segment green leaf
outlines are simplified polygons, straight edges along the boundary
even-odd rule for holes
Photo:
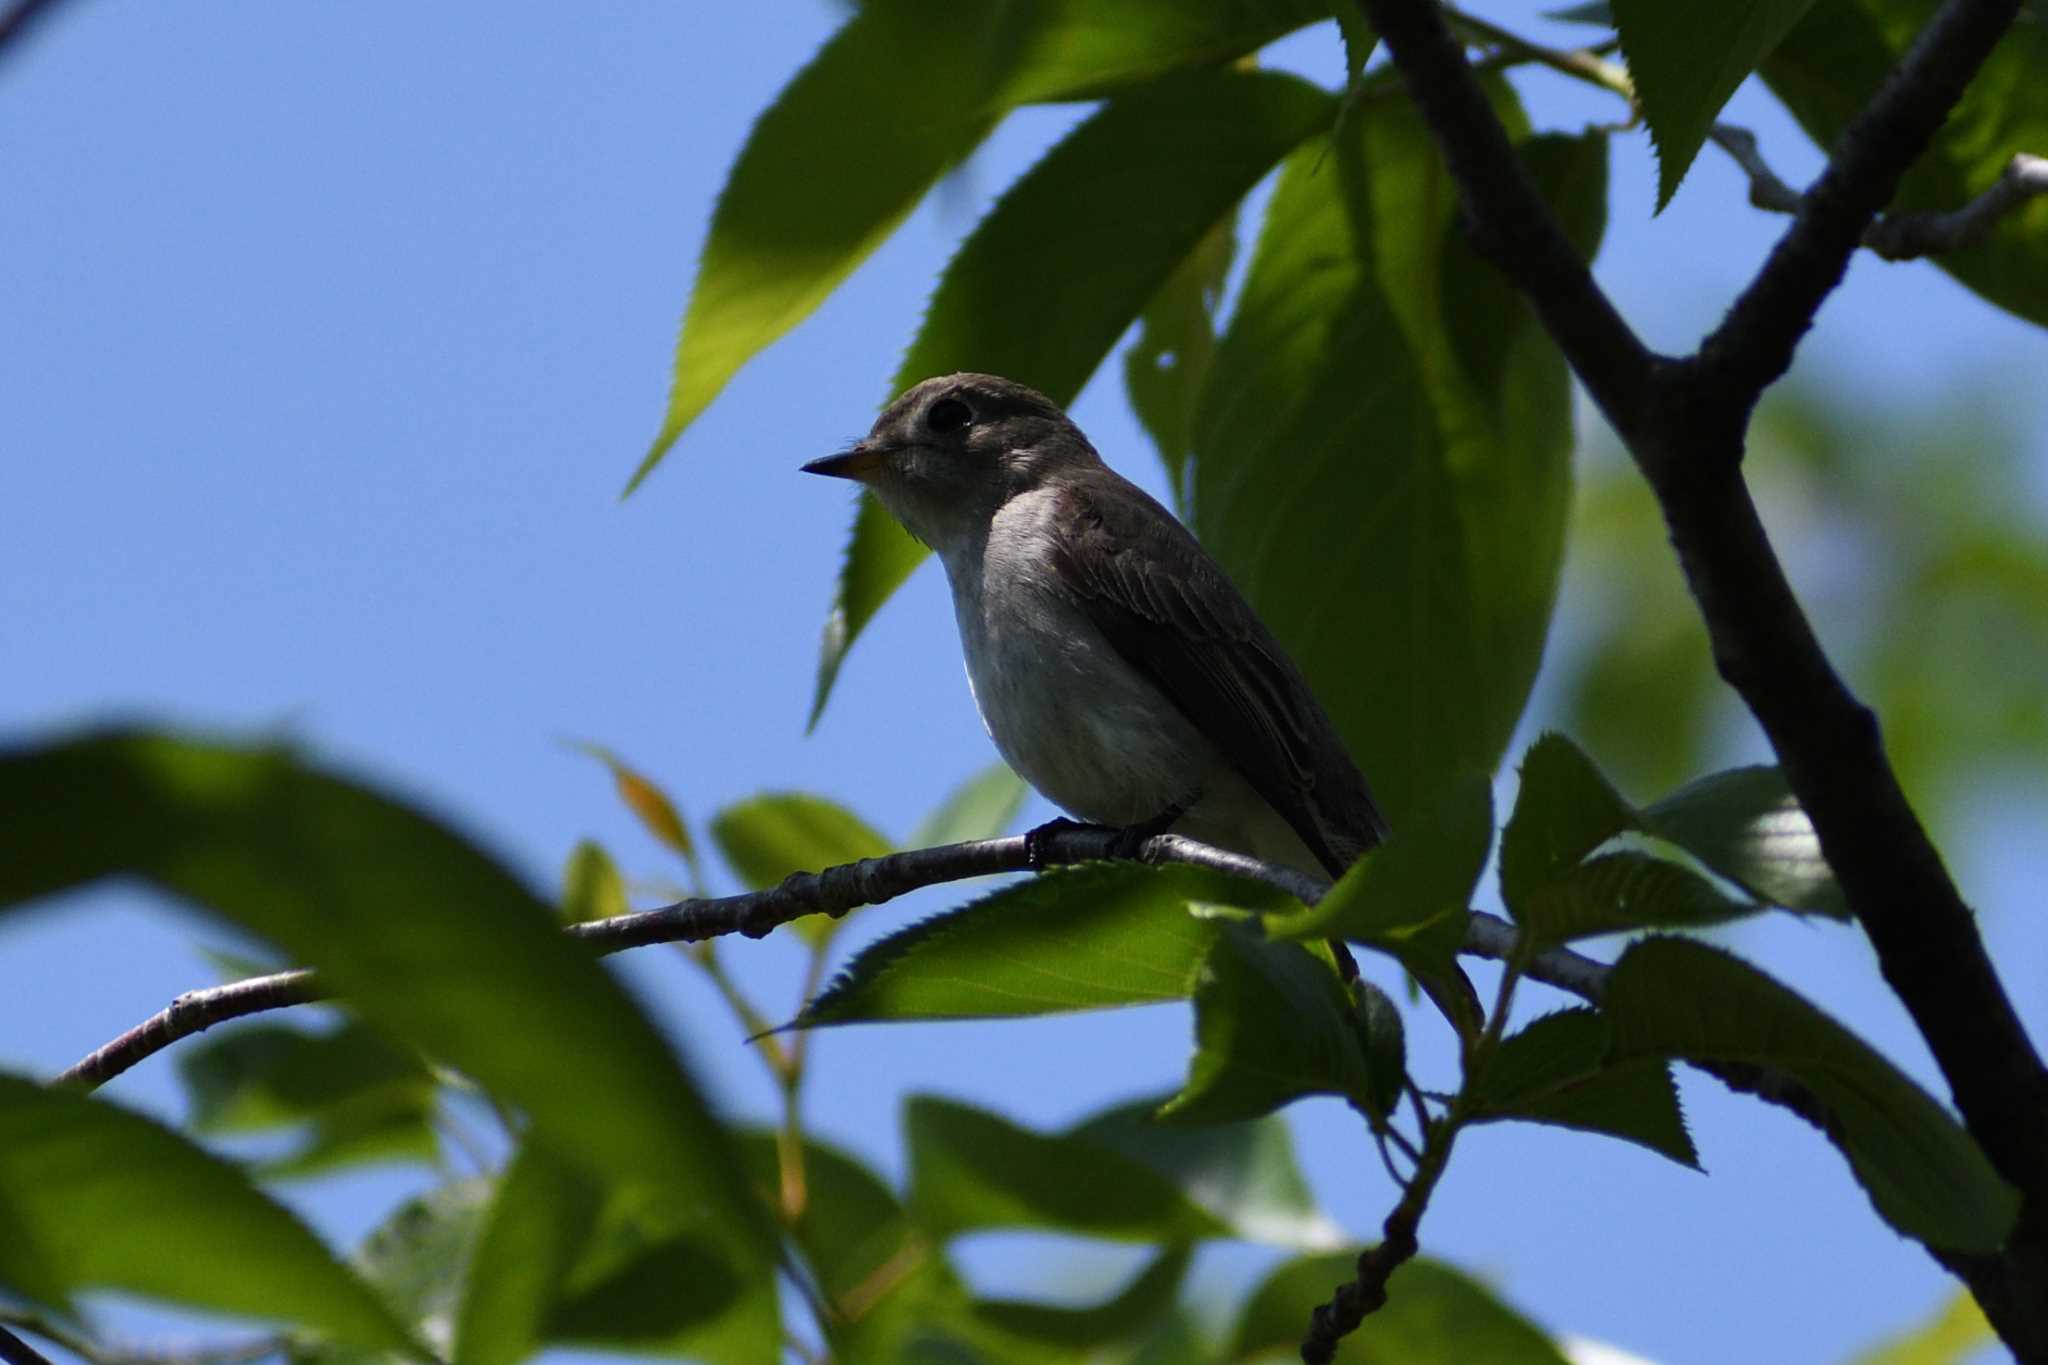
[[[504,1169],[469,1261],[455,1326],[453,1365],[514,1365],[531,1355],[541,1341],[544,1322],[558,1296],[560,1287],[595,1225],[600,1201],[597,1191],[570,1166],[529,1141]]]
[[[590,743],[577,743],[578,749],[605,764],[611,773],[619,796],[651,835],[683,858],[693,877],[700,875],[694,840],[676,805],[660,787],[605,748]]]
[[[1124,1286],[1102,1302],[1084,1307],[1068,1307],[1016,1300],[982,1300],[973,1305],[975,1321],[1013,1341],[1051,1349],[1057,1359],[1071,1360],[1074,1354],[1133,1342],[1171,1309],[1191,1257],[1185,1246],[1163,1250]]]
[[[907,1101],[904,1126],[909,1149],[910,1209],[919,1226],[939,1239],[991,1227],[1048,1229],[1115,1240],[1176,1243],[1230,1235],[1230,1229],[1163,1176],[1109,1148],[1076,1135],[1047,1135],[1025,1129],[994,1113],[931,1096],[919,1096]]]
[[[1306,674],[1400,830],[1449,779],[1494,769],[1529,694],[1554,601],[1569,494],[1572,421],[1568,371],[1524,303],[1461,242],[1452,191],[1430,137],[1405,101],[1363,101],[1341,136],[1304,145],[1285,164],[1238,304],[1209,370],[1194,428],[1193,526]],[[1598,238],[1604,199],[1605,141],[1594,137],[1523,139],[1530,172],[1588,253]]]
[[[451,1182],[403,1203],[366,1237],[352,1258],[364,1278],[381,1292],[386,1301],[439,1352],[444,1350],[461,1285],[476,1242],[494,1182],[481,1178]],[[292,1353],[293,1365],[367,1365],[387,1359],[382,1354],[348,1347],[298,1346]]]
[[[1375,1076],[1348,995],[1325,948],[1321,956],[1298,944],[1270,942],[1241,927],[1222,933],[1205,961],[1195,991],[1196,1048],[1186,1084],[1160,1111],[1161,1118],[1193,1123],[1238,1120],[1260,1116],[1305,1095],[1326,1094],[1344,1097],[1373,1112],[1385,1112],[1379,1101],[1389,1086],[1398,1092],[1399,1076]]]
[[[1778,769],[1773,767],[1744,767],[1702,777],[1641,812],[1644,829],[1688,851],[1709,868],[1768,904],[1846,919],[1850,911],[1821,850],[1817,833]]]
[[[762,794],[718,812],[711,824],[712,835],[726,861],[744,884],[755,891],[773,887],[793,872],[812,871],[887,854],[894,845],[851,811],[822,797],[792,792]],[[844,918],[821,914],[805,916],[793,922],[797,932],[816,947],[830,939]]]
[[[922,326],[897,372],[891,394],[934,375],[966,370],[999,374],[1036,387],[1060,404],[1068,404],[1174,270],[1290,150],[1332,119],[1335,103],[1326,92],[1293,76],[1228,68],[1188,74],[1112,100],[1071,133],[1007,191],[952,258],[931,300]],[[844,654],[880,605],[923,556],[900,541],[863,529],[869,500],[865,497],[826,636],[819,680],[828,686]]]
[[[358,1161],[397,1158],[432,1160],[439,1152],[433,1129],[436,1085],[431,1072],[416,1054],[393,1045],[362,1025],[352,1022],[322,1034],[278,1023],[247,1025],[199,1040],[178,1054],[177,1067],[191,1106],[190,1127],[201,1133],[234,1133],[310,1125],[310,1131],[292,1154],[262,1164],[266,1176],[313,1174]]]
[[[1756,912],[1761,906],[1728,897],[1701,876],[1678,863],[1640,852],[1620,852],[1598,856],[1569,870],[1526,898],[1516,918],[1539,944],[1557,943],[1600,934],[1647,928],[1696,928],[1722,923]]]
[[[824,798],[794,791],[762,794],[722,810],[712,820],[711,831],[720,851],[743,884],[754,890],[770,889],[793,872],[812,871],[889,853],[894,845],[848,809]]]
[[[1523,760],[1516,802],[1502,836],[1500,871],[1503,899],[1518,921],[1524,921],[1535,894],[1579,866],[1589,853],[1615,836],[1638,827],[1636,812],[1613,789],[1587,756],[1564,736],[1548,732],[1535,741]]]
[[[1472,1278],[1440,1262],[1417,1257],[1395,1271],[1388,1285],[1388,1300],[1363,1329],[1345,1338],[1336,1357],[1341,1365],[1422,1365],[1426,1362],[1456,1362],[1467,1365],[1567,1365],[1566,1359],[1545,1335]],[[1276,1268],[1255,1291],[1239,1315],[1228,1359],[1236,1363],[1298,1361],[1300,1342],[1315,1307],[1328,1301],[1336,1285],[1355,1279],[1354,1254],[1342,1253],[1297,1258]]]
[[[1230,1227],[1237,1239],[1305,1250],[1327,1249],[1343,1242],[1342,1230],[1318,1207],[1296,1161],[1289,1125],[1276,1115],[1243,1122],[1194,1125],[1161,1123],[1154,1115],[1169,1096],[1159,1095],[1119,1104],[1079,1122],[1067,1132],[1070,1137],[1116,1152],[1176,1184],[1193,1202]]]
[[[483,1222],[466,1273],[456,1332],[455,1365],[510,1365],[547,1343],[687,1357],[723,1365],[745,1365],[774,1356],[782,1338],[773,1277],[765,1267],[737,1268],[723,1250],[727,1238],[696,1205],[641,1182],[604,1187],[539,1144],[528,1142],[509,1165]]]
[[[624,881],[615,863],[605,849],[594,840],[584,839],[575,846],[564,869],[561,914],[566,922],[574,923],[606,919],[625,914],[630,908]]]
[[[1202,384],[1217,345],[1217,315],[1236,247],[1236,216],[1234,212],[1217,223],[1171,273],[1141,312],[1139,334],[1123,358],[1126,396],[1164,463],[1176,500],[1185,503],[1187,465],[1192,453],[1192,423]]]
[[[1268,889],[1196,868],[1112,863],[1051,872],[1011,885],[971,904],[914,925],[864,949],[794,1023],[795,1027],[890,1020],[1019,1017],[1184,999],[1193,991],[1195,972],[1218,932],[1216,920],[1189,913],[1193,907],[1223,905],[1268,909],[1286,900]]]
[[[1702,145],[1717,114],[1738,86],[1770,55],[1814,0],[1726,0],[1713,4],[1674,4],[1664,0],[1612,0],[1613,19],[1659,162],[1658,211],[1668,204]]]
[[[810,313],[901,221],[941,174],[972,151],[1011,105],[1034,101],[1091,97],[1186,66],[1219,65],[1319,16],[1321,6],[1308,0],[1256,5],[1188,6],[1176,0],[1132,0],[1105,24],[1095,0],[1065,0],[1023,7],[990,0],[873,0],[863,5],[761,115],[731,171],[716,207],[677,349],[671,393],[661,430],[627,488],[631,492],[744,363]]]
[[[1388,842],[1354,864],[1317,904],[1301,914],[1269,917],[1265,922],[1268,935],[1294,939],[1338,937],[1384,949],[1424,976],[1448,972],[1463,941],[1471,897],[1485,865],[1493,835],[1491,788],[1484,776],[1470,775],[1445,787],[1425,810],[1396,830]]]
[[[589,1170],[644,1179],[717,1213],[737,1245],[765,1261],[774,1235],[763,1210],[746,1196],[722,1128],[659,1033],[603,968],[558,931],[552,908],[455,833],[391,799],[321,772],[281,749],[233,747],[139,731],[104,731],[0,756],[0,815],[20,851],[0,864],[0,907],[115,873],[135,873],[264,937],[309,966],[371,1026],[470,1076],[496,1098],[528,1115],[534,1133]]]
[[[189,1306],[280,1321],[362,1345],[417,1355],[405,1331],[372,1291],[346,1269],[294,1215],[256,1190],[241,1171],[145,1117],[67,1090],[46,1088],[20,1077],[0,1074],[0,1207],[7,1215],[7,1234],[0,1238],[0,1283],[62,1308],[65,1296],[86,1290],[115,1289]]]
[[[806,1139],[801,1148],[801,1174],[793,1184],[801,1208],[787,1229],[835,1316],[827,1331],[836,1360],[883,1365],[914,1358],[913,1344],[942,1326],[956,1329],[971,1320],[969,1295],[941,1249],[912,1224],[897,1196],[882,1179],[855,1158],[828,1144]],[[765,1197],[788,1203],[792,1181],[777,1134],[757,1130],[744,1136],[742,1146],[754,1181]]]
[[[1638,1144],[1691,1168],[1700,1167],[1667,1065],[1654,1059],[1608,1064],[1609,1037],[1605,1021],[1591,1009],[1571,1009],[1543,1016],[1504,1040],[1483,1071],[1476,1091],[1476,1119],[1520,1119],[1610,1135]]]
[[[1001,836],[1011,827],[1030,792],[1030,787],[1005,764],[999,760],[952,791],[941,804],[926,816],[908,838],[905,847],[922,848]]]
[[[1927,151],[1909,167],[1889,207],[1893,212],[1953,211],[1993,185],[2014,153],[2048,148],[2048,84],[2040,76],[2048,67],[2048,24],[2036,9],[2031,20],[2024,13],[1993,49]],[[1804,19],[1786,37],[1760,71],[1767,85],[1820,146],[1831,148],[1935,11],[1935,0],[1814,0]],[[1933,256],[1933,262],[1989,301],[2035,323],[2048,326],[2048,197],[2036,196],[2017,211],[2002,216],[1981,245]]]
[[[1959,1290],[1927,1321],[1867,1351],[1856,1354],[1849,1365],[1959,1365],[1993,1340],[1995,1334],[1976,1301],[1967,1290]]]
[[[2015,1218],[2019,1197],[1997,1174],[1965,1130],[1933,1099],[1862,1041],[1792,991],[1730,954],[1684,939],[1652,939],[1630,947],[1610,976],[1603,1011],[1610,1021],[1613,1058],[1671,1057],[1762,1065],[1787,1073],[1806,1085],[1829,1111],[1843,1151],[1881,1216],[1902,1232],[1939,1248],[1987,1253],[2001,1246]]]

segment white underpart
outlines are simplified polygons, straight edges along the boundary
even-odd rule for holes
[[[1320,874],[1321,870],[1297,836],[1170,701],[1125,661],[1063,589],[1052,565],[1050,522],[1056,503],[1050,493],[1037,491],[1016,495],[993,516],[984,549],[977,539],[935,543],[951,585],[969,684],[987,732],[1010,765],[1043,795],[1079,819],[1124,827],[1152,819],[1175,805],[1187,810],[1175,831]]]

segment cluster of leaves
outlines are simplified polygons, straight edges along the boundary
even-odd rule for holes
[[[1955,828],[1958,802],[1984,780],[2038,770],[2048,759],[2048,698],[2032,683],[2048,670],[2048,547],[2011,490],[2025,483],[2016,459],[2027,441],[1999,424],[1999,405],[1987,394],[1967,393],[1930,411],[1850,410],[1797,388],[1767,400],[1752,431],[1746,468],[1772,515],[1773,529],[1843,670],[1884,720],[1887,752],[1907,791],[1937,828]],[[1574,578],[1566,597],[1584,635],[1560,660],[1556,720],[1630,786],[1659,789],[1699,770],[1741,722],[1736,701],[1719,687],[1703,629],[1664,545],[1662,518],[1644,484],[1608,450],[1581,484],[1574,524]]]
[[[1468,782],[1313,907],[1199,869],[1104,865],[1034,877],[891,936],[858,955],[798,1025],[1049,1013],[1191,998],[1196,1044],[1184,1087],[1048,1134],[933,1096],[906,1103],[903,1190],[800,1126],[801,1052],[759,1040],[790,1101],[780,1128],[724,1122],[639,1007],[556,926],[624,898],[602,849],[579,848],[555,908],[428,817],[281,753],[114,732],[0,758],[0,799],[33,852],[0,872],[0,907],[112,873],[138,874],[310,962],[349,1004],[350,1019],[325,1033],[264,1024],[231,1031],[184,1058],[195,1129],[289,1129],[305,1138],[287,1157],[246,1168],[123,1108],[20,1078],[0,1078],[0,1286],[71,1332],[85,1332],[74,1295],[108,1287],[292,1324],[291,1351],[306,1360],[375,1351],[467,1362],[514,1361],[553,1341],[743,1362],[766,1358],[788,1334],[778,1272],[797,1288],[835,1359],[1108,1360],[1250,1360],[1296,1340],[1308,1310],[1349,1267],[1301,1180],[1274,1110],[1308,1094],[1341,1096],[1384,1141],[1406,1096],[1419,1118],[1410,1151],[1472,1122],[1527,1120],[1607,1133],[1696,1165],[1666,1066],[1673,1059],[1770,1067],[1809,1088],[1881,1214],[1911,1236],[1965,1252],[1996,1247],[2013,1218],[2012,1197],[1937,1103],[1798,996],[1731,956],[1679,938],[1648,938],[1623,954],[1599,1008],[1551,1013],[1504,1037],[1497,1011],[1447,1106],[1409,1078],[1399,1009],[1368,982],[1343,985],[1321,941],[1336,934],[1429,979],[1449,972],[1493,831],[1485,784]],[[1639,810],[1622,800],[1575,747],[1549,736],[1530,752],[1499,856],[1503,892],[1528,954],[1592,933],[1713,923],[1775,905],[1828,914],[1836,895],[1809,828],[1770,769],[1722,773]],[[257,1184],[353,1160],[423,1155],[444,1084],[487,1097],[514,1152],[497,1172],[454,1179],[396,1212],[346,1265]],[[1041,1229],[1154,1246],[1156,1257],[1123,1287],[1082,1308],[977,1297],[947,1259],[953,1238],[995,1228]],[[740,881],[765,886],[792,869],[886,853],[892,845],[848,811],[816,796],[778,793],[728,808],[711,823],[714,840]],[[1494,1323],[1505,1359],[1558,1360],[1546,1337],[1448,1267],[1404,1269],[1396,1312],[1379,1330],[1419,1360],[1468,1358],[1449,1324]],[[1282,1264],[1245,1304],[1221,1344],[1177,1297],[1191,1248],[1218,1237],[1320,1253]],[[1001,768],[968,783],[924,823],[919,838],[982,837],[1013,819],[1022,788]],[[654,784],[607,755],[626,800],[699,877],[695,839]],[[811,916],[790,925],[822,965],[835,922]]]
[[[311,1363],[385,1355],[470,1362],[513,1361],[548,1343],[573,1343],[747,1364],[778,1355],[786,1333],[778,1268],[808,1302],[836,1360],[1254,1360],[1283,1345],[1347,1261],[1296,1169],[1285,1127],[1273,1118],[1160,1128],[1156,1100],[1119,1106],[1051,1135],[933,1096],[905,1104],[904,1189],[793,1124],[773,1130],[721,1121],[640,1008],[555,926],[623,898],[611,860],[592,844],[572,855],[561,906],[544,906],[488,858],[424,815],[283,753],[125,732],[92,735],[0,757],[0,799],[30,851],[0,874],[0,907],[113,873],[137,874],[308,961],[348,1000],[349,1020],[324,1033],[265,1023],[232,1030],[183,1057],[194,1129],[209,1133],[284,1129],[304,1137],[286,1159],[236,1164],[138,1113],[61,1088],[0,1076],[0,1275],[12,1316],[103,1360],[75,1296],[109,1288],[290,1325],[274,1348]],[[393,1212],[346,1264],[259,1185],[353,1161],[427,1156],[440,1089],[488,1097],[514,1150],[498,1170],[456,1177]],[[1087,1307],[992,1299],[972,1293],[946,1253],[955,1238],[995,1228],[1043,1229],[1158,1248],[1130,1282]],[[742,882],[765,885],[790,869],[886,852],[892,845],[850,813],[818,797],[784,793],[743,802],[712,821],[713,838]],[[1560,1361],[1547,1339],[1454,1270],[1422,1265],[1395,1321],[1423,1360],[1456,1358],[1450,1324],[1479,1320],[1523,1361]],[[1176,1300],[1193,1247],[1222,1237],[1296,1250],[1248,1299],[1221,1343]],[[1014,819],[1022,786],[1002,768],[963,786],[918,830],[918,839],[983,837]],[[627,802],[699,874],[695,840],[673,805],[652,783],[606,754]],[[812,917],[791,925],[821,958],[835,921]]]
[[[1401,831],[1312,907],[1194,868],[1084,867],[1023,882],[881,941],[759,1050],[784,1087],[784,1123],[770,1131],[725,1121],[633,999],[559,928],[626,909],[625,881],[601,847],[578,848],[556,907],[439,823],[286,754],[135,732],[87,735],[0,757],[0,804],[19,855],[0,865],[0,909],[115,873],[139,876],[265,939],[347,1002],[347,1017],[322,1031],[263,1024],[191,1050],[183,1063],[197,1132],[291,1131],[295,1145],[250,1170],[121,1107],[16,1077],[0,1078],[0,1278],[13,1306],[79,1331],[77,1294],[108,1288],[290,1324],[294,1353],[513,1361],[555,1341],[754,1362],[782,1351],[797,1300],[837,1360],[1254,1360],[1294,1349],[1310,1309],[1353,1270],[1303,1188],[1273,1111],[1308,1094],[1340,1096],[1420,1180],[1464,1124],[1522,1119],[1614,1135],[1694,1165],[1668,1063],[1759,1069],[1799,1089],[1888,1222],[1938,1249],[1991,1251],[2012,1222],[2013,1197],[1941,1105],[1785,985],[1679,932],[1771,908],[1842,914],[1810,827],[1772,770],[1722,772],[1636,807],[1569,743],[1547,737],[1528,754],[1497,862],[1518,942],[1491,1010],[1464,1001],[1455,961],[1495,835],[1487,783],[1525,707],[1551,621],[1569,512],[1572,407],[1565,365],[1522,303],[1462,242],[1452,187],[1422,128],[1346,6],[1347,90],[1249,67],[1251,53],[1332,13],[1320,0],[868,0],[760,118],[719,203],[680,343],[668,419],[636,482],[747,360],[810,312],[1012,108],[1041,101],[1101,101],[998,201],[948,264],[895,385],[956,368],[1004,372],[1067,402],[1135,325],[1124,377],[1189,519],[1315,682]],[[1191,1000],[1195,1048],[1181,1089],[1048,1135],[932,1096],[908,1102],[902,1189],[801,1128],[804,1029],[851,1022],[1029,1014]],[[1615,27],[1672,194],[1725,97],[1754,70],[1821,142],[1837,134],[1929,11],[1929,0],[1817,0],[1698,9],[1621,0],[1578,16]],[[514,1154],[403,1208],[346,1264],[257,1184],[357,1160],[432,1156],[454,1090],[487,1100]],[[2032,8],[1901,192],[1903,206],[1950,208],[1985,185],[2016,145],[2048,143],[2048,31]],[[1020,1226],[1151,1244],[1154,1260],[1084,1308],[979,1298],[948,1260],[952,1238]],[[1374,1332],[1392,1358],[1558,1360],[1553,1344],[1455,1270],[1413,1262]],[[710,832],[742,885],[889,851],[891,841],[827,800],[779,793],[722,812]],[[1500,76],[1486,88],[1534,180],[1588,259],[1602,241],[1609,132],[1536,132]],[[820,666],[819,708],[852,641],[924,553],[867,500],[858,513]],[[1327,939],[1378,951],[1430,990],[1465,1042],[1455,1090],[1426,1090],[1408,1072],[1402,1012],[1386,991],[1336,972]],[[2048,203],[2037,203],[1943,266],[1996,303],[2048,323]],[[1547,948],[1636,931],[1594,1002],[1508,1030],[1513,985]],[[1226,1236],[1299,1251],[1237,1308],[1221,1340],[1180,1301],[1190,1248]],[[920,845],[1002,828],[1016,811],[1016,779],[996,772],[970,785],[911,838]],[[703,886],[697,843],[670,801],[604,753],[625,798]],[[1232,307],[1221,307],[1245,196],[1276,181]],[[751,1026],[764,1022],[704,949],[692,954]],[[820,977],[838,921],[796,924]]]

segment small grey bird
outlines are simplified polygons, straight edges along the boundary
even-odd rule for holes
[[[1162,505],[1106,466],[1088,440],[1051,400],[1024,385],[989,375],[964,373],[925,380],[892,402],[863,441],[802,468],[865,483],[910,533],[938,553],[950,582],[971,690],[987,730],[1009,765],[1052,802],[1087,822],[1153,833],[1165,829],[1333,879],[1388,832],[1362,775],[1300,672],[1213,558]]]

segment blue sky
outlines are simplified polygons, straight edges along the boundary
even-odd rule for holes
[[[115,716],[282,736],[429,804],[545,885],[579,836],[603,838],[633,872],[667,872],[661,853],[616,805],[601,771],[561,741],[598,740],[655,775],[695,818],[764,787],[818,790],[897,833],[992,755],[964,686],[941,578],[923,570],[862,641],[816,734],[803,735],[817,639],[851,506],[845,490],[795,472],[867,428],[943,258],[991,197],[1078,116],[1072,107],[1019,113],[800,331],[745,370],[632,501],[616,496],[658,422],[676,328],[713,198],[751,119],[844,14],[817,0],[753,4],[165,4],[73,0],[0,63],[0,633],[0,733],[12,741]],[[1485,1275],[1552,1329],[1602,1338],[1670,1365],[1835,1358],[1934,1307],[1948,1286],[1924,1254],[1880,1225],[1836,1154],[1796,1121],[1688,1080],[1684,1092],[1710,1178],[1616,1144],[1523,1128],[1474,1134],[1428,1217],[1425,1246]],[[821,1132],[894,1170],[901,1096],[936,1089],[1049,1125],[1176,1080],[1186,1060],[1188,1013],[1177,1007],[1029,1023],[841,1031],[822,1037],[811,1114]],[[225,933],[129,887],[100,887],[0,923],[0,1065],[47,1075],[212,974],[189,946]],[[2032,467],[2048,458],[2048,337],[1978,302],[1930,266],[1859,260],[1802,351],[1800,367],[1853,403],[1910,403],[1975,383],[2006,384],[2023,409]],[[1652,221],[1654,169],[1640,133],[1616,139],[1610,233],[1598,274],[1653,345],[1688,349],[1760,260],[1782,222],[1747,207],[1742,183],[1711,147],[1669,211]],[[1953,857],[2036,1036],[2048,1036],[2048,931],[2027,921],[2048,862],[2039,785],[1985,815]],[[1735,941],[1926,1079],[1926,1057],[1851,931],[1770,922]],[[732,1112],[767,1114],[772,1101],[728,1016],[678,960],[644,952],[624,968]],[[1334,1217],[1363,1237],[1392,1203],[1388,1183],[1338,1104],[1294,1110],[1311,1181]],[[969,1273],[1006,1293],[1070,1290],[1125,1254],[1002,1237],[967,1247]],[[295,1189],[292,1197],[338,1239],[352,1240],[415,1178],[385,1170]],[[1118,467],[1158,488],[1157,465],[1124,407],[1113,364],[1076,403],[1076,416]],[[1799,181],[1820,159],[1764,96],[1745,89],[1730,114],[1756,127],[1782,175]],[[1615,116],[1604,97],[1537,76],[1522,83],[1539,123],[1570,128]],[[788,1001],[798,960],[773,940],[727,953],[766,1001]],[[171,1064],[160,1057],[108,1088],[112,1098],[175,1116]],[[1282,44],[1271,59],[1334,83],[1342,69],[1333,39],[1318,33]],[[958,898],[939,891],[866,915],[848,947]],[[1218,1294],[1244,1286],[1265,1256],[1226,1249],[1203,1263]]]

